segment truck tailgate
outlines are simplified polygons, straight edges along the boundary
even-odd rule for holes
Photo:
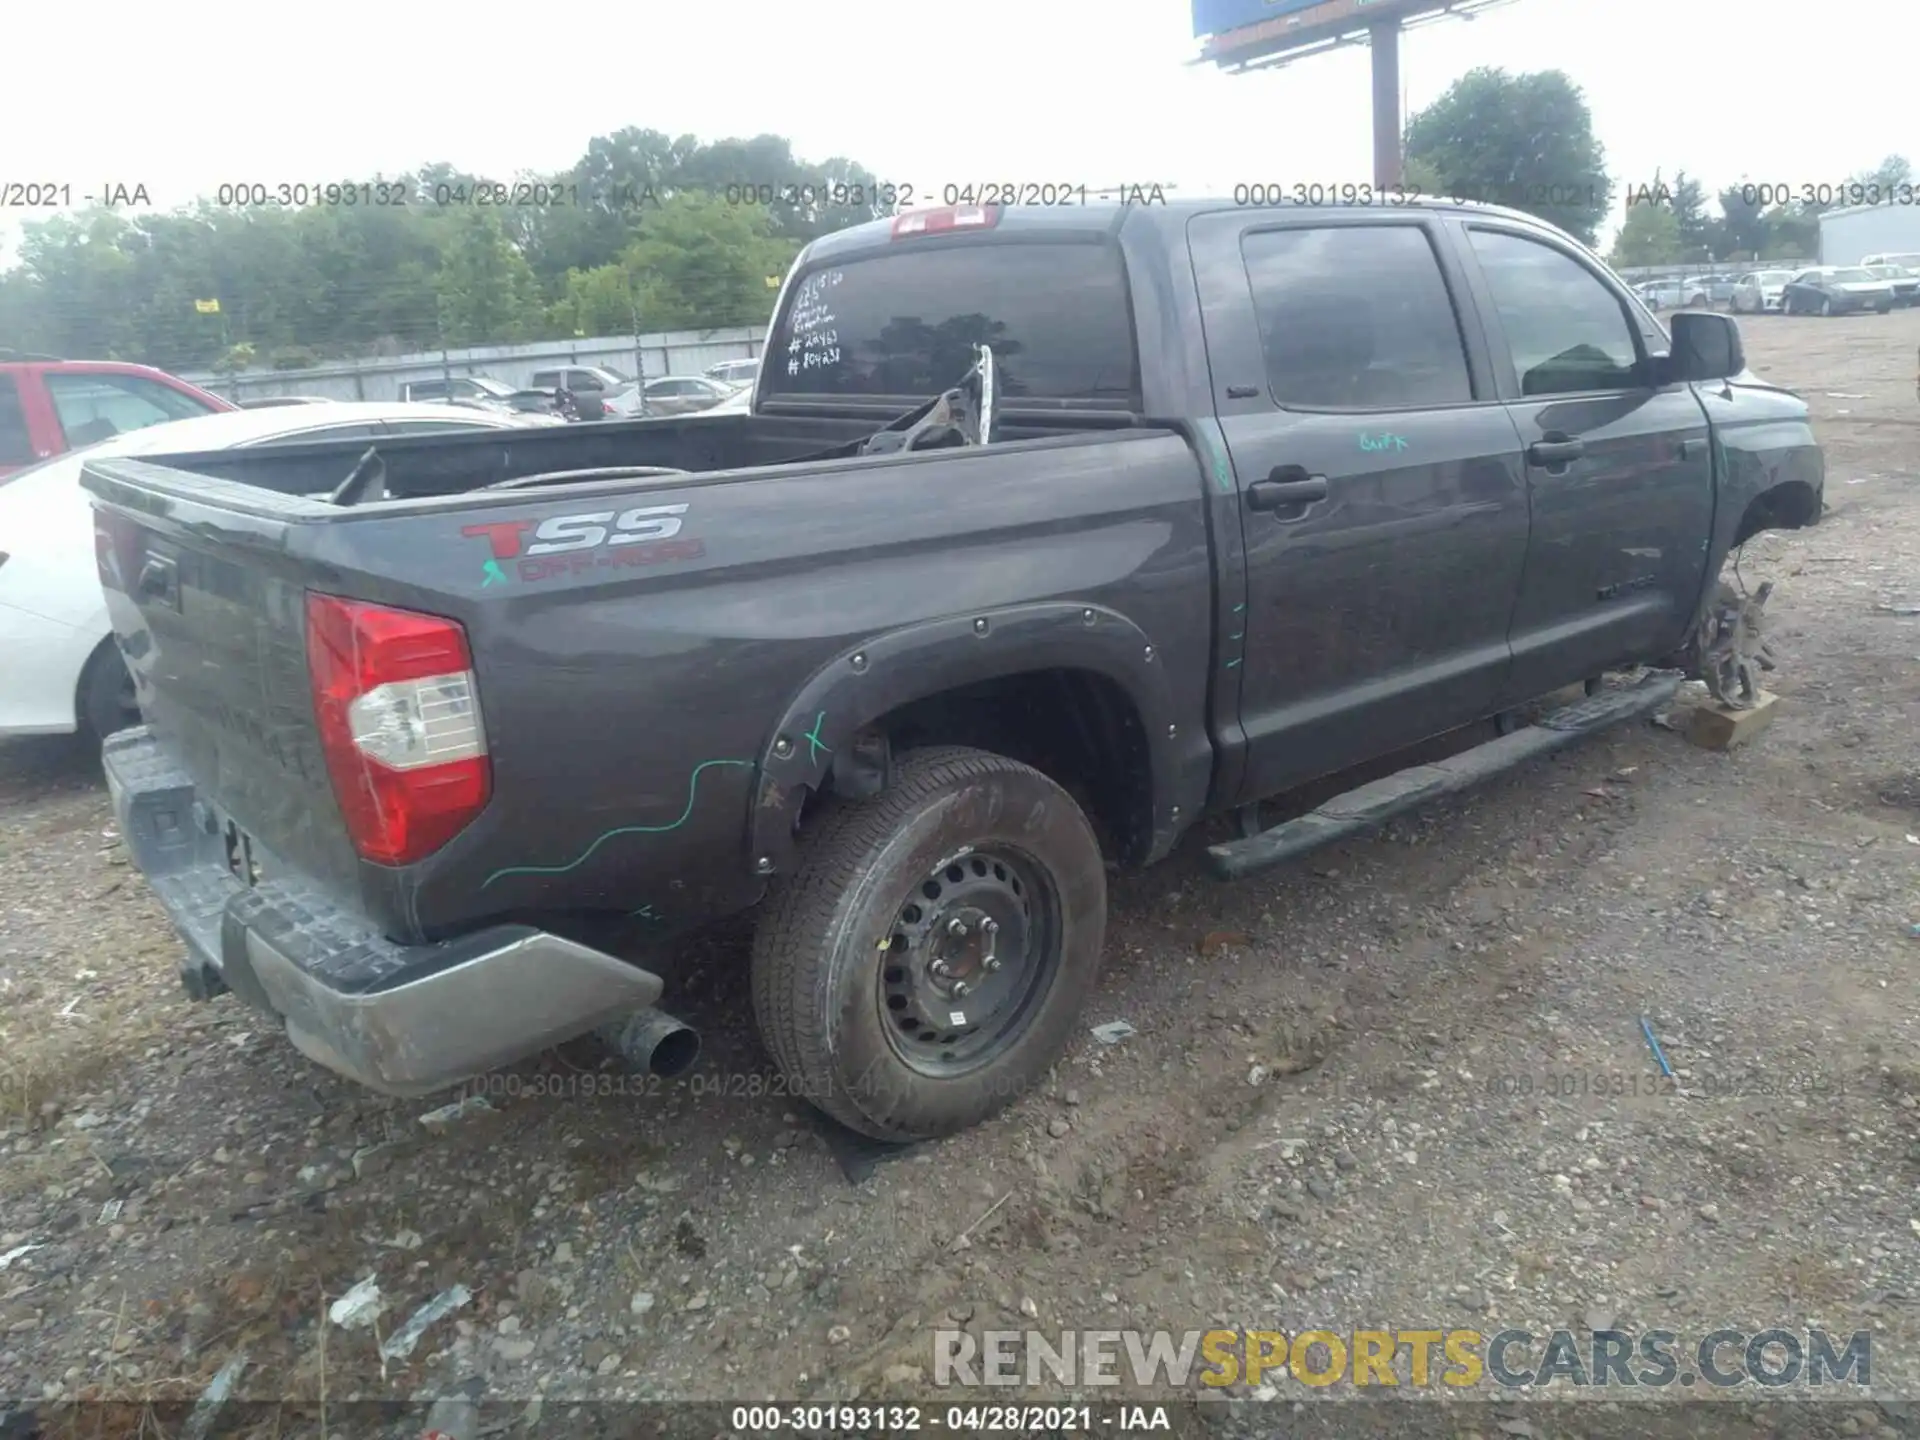
[[[204,499],[163,498],[119,484],[149,471],[182,481],[182,471],[159,471],[135,461],[101,461],[86,467],[96,498],[96,546],[109,611],[147,720],[174,760],[193,778],[200,801],[191,822],[211,828],[234,827],[229,842],[264,872],[282,859],[322,884],[349,895],[358,892],[359,862],[339,809],[323,756],[305,653],[305,603],[313,562],[296,557],[288,543],[300,513],[329,509],[289,496],[265,496],[245,510],[227,492],[246,490],[213,480]]]

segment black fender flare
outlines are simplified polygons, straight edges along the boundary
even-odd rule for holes
[[[1153,859],[1165,853],[1204,800],[1204,784],[1197,795],[1180,794],[1180,741],[1173,690],[1156,646],[1132,620],[1103,605],[1044,601],[903,626],[848,647],[808,678],[764,740],[749,827],[749,855],[755,871],[763,876],[788,869],[794,859],[796,823],[807,794],[823,787],[836,755],[861,730],[900,706],[958,687],[1038,671],[1069,668],[1097,673],[1116,683],[1134,704],[1144,729],[1151,773]]]

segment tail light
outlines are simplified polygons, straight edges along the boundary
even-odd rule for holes
[[[997,205],[962,206],[907,211],[894,218],[889,238],[898,239],[913,235],[940,233],[961,230],[993,228],[998,223],[1001,208]]]
[[[357,852],[367,860],[388,865],[411,864],[443,846],[481,811],[490,796],[491,772],[470,655],[463,627],[447,619],[310,592],[307,598],[307,651],[322,749],[338,802]]]

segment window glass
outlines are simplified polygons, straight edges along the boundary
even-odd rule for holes
[[[1626,389],[1639,385],[1637,349],[1623,307],[1613,293],[1585,266],[1550,245],[1513,234],[1471,227],[1469,234],[1505,333],[1520,391],[1528,396]]]
[[[10,376],[0,376],[0,465],[22,465],[32,463],[36,458],[16,380]]]
[[[1473,396],[1459,324],[1426,232],[1412,225],[1265,230],[1247,235],[1242,245],[1273,398],[1281,405],[1310,409],[1400,409],[1465,402]]]
[[[1026,398],[1133,403],[1138,390],[1137,361],[1125,271],[1119,252],[1106,244],[1006,242],[921,246],[907,240],[891,249],[815,270],[794,286],[771,340],[764,395],[886,397],[908,401],[928,398],[956,384],[974,363],[973,345],[992,346],[1002,401]]]
[[[140,376],[82,372],[48,372],[42,377],[68,445],[76,448],[118,434],[177,419],[212,413],[208,406],[168,386]]]

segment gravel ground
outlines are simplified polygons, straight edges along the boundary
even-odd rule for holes
[[[1809,395],[1828,449],[1830,517],[1814,531],[1756,539],[1741,558],[1746,583],[1772,578],[1779,717],[1750,747],[1717,755],[1653,724],[1620,729],[1273,875],[1222,888],[1201,876],[1198,836],[1162,868],[1116,886],[1105,978],[1087,1021],[1128,1020],[1137,1032],[1111,1047],[1083,1035],[1045,1090],[971,1133],[888,1162],[852,1184],[820,1131],[782,1096],[749,1029],[740,935],[718,935],[690,956],[676,1006],[708,1039],[694,1082],[624,1077],[586,1042],[470,1087],[487,1102],[429,1126],[419,1117],[461,1096],[392,1102],[319,1071],[238,1001],[191,1005],[176,987],[171,931],[118,846],[96,766],[64,741],[0,746],[0,1256],[31,1245],[0,1272],[0,1394],[37,1400],[191,1396],[242,1350],[241,1397],[426,1398],[477,1377],[490,1401],[533,1402],[929,1396],[934,1328],[1504,1328],[1805,1328],[1873,1331],[1873,1391],[1819,1409],[1818,1428],[1836,1434],[1920,1433],[1891,1399],[1919,1395],[1920,1012],[1909,977],[1920,951],[1920,619],[1895,612],[1920,597],[1920,311],[1856,319],[1743,321],[1756,369]],[[1425,1405],[1368,1412],[1368,1431],[1446,1412],[1445,1434],[1566,1433],[1509,1395],[1502,1406]],[[473,1296],[404,1357],[382,1360],[377,1345],[432,1295],[459,1283]],[[1719,1406],[1740,1434],[1809,1433],[1804,1404]],[[324,1326],[324,1309],[369,1276],[386,1302],[374,1329]],[[1279,1403],[1329,1394],[1272,1375],[1258,1396]],[[1662,1086],[1640,1018],[1649,1018],[1676,1078]]]

